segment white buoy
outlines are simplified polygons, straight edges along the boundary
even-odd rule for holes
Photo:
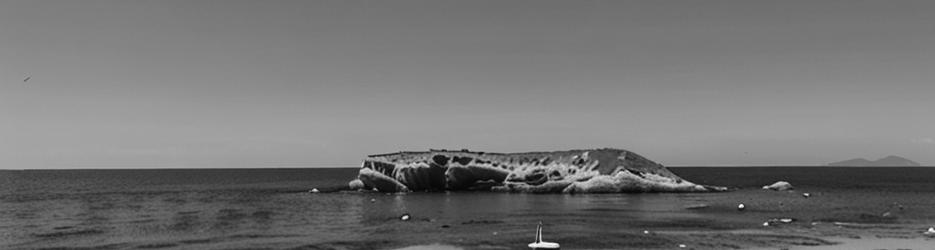
[[[935,235],[935,227],[931,227],[923,234],[930,235]]]
[[[770,225],[768,221],[765,222],[764,221],[762,225],[765,227],[769,226]]]
[[[644,230],[643,233],[646,234],[650,234],[650,231],[646,230]]]
[[[739,204],[737,208],[739,211],[743,211],[745,209],[745,205],[741,203],[742,204]]]
[[[811,196],[810,193],[803,193],[803,195],[802,193],[803,197],[808,198]]]
[[[376,202],[376,199],[375,198],[371,198],[370,201],[371,203]]]
[[[403,214],[400,218],[400,220],[405,221],[407,221],[411,219],[411,216],[407,213],[405,214]]]
[[[312,193],[317,193],[321,192],[316,188],[311,189],[309,192]]]
[[[542,240],[542,225],[541,221],[540,221],[537,227],[536,237],[534,242],[528,244],[528,247],[534,250],[543,249],[560,249],[560,247],[559,243],[550,242],[546,242]]]
[[[684,244],[679,244],[679,246],[678,244],[679,248],[685,248],[688,246]]]

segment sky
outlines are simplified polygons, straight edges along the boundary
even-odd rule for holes
[[[493,1],[403,0],[377,1],[194,1],[0,0],[0,168],[203,168],[226,167],[355,167],[366,154],[439,148],[510,152],[612,147],[627,149],[667,165],[816,165],[857,157],[873,159],[895,154],[932,166],[935,162],[935,1],[607,1],[497,0]]]

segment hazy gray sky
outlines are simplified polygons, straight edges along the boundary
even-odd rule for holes
[[[365,154],[434,148],[470,149],[507,152],[577,148],[615,147],[628,149],[668,165],[753,164],[818,164],[855,157],[877,158],[893,153],[933,166],[935,158],[935,1],[437,1],[63,1],[0,0],[0,168],[75,168],[323,166],[355,166]]]

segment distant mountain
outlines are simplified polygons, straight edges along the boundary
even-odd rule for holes
[[[861,158],[854,158],[856,159],[852,159],[841,161],[829,163],[826,165],[831,166],[874,166],[876,162]]]
[[[896,156],[891,155],[874,161],[866,160],[868,159],[859,158],[836,162],[830,163],[826,165],[830,166],[920,166],[920,164],[911,160],[902,157]]]

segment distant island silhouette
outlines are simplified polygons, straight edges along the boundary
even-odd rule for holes
[[[867,166],[881,167],[898,166],[921,166],[921,164],[903,157],[891,155],[874,161],[872,161],[862,158],[858,158],[842,161],[828,163],[827,166],[856,166],[860,167]]]

